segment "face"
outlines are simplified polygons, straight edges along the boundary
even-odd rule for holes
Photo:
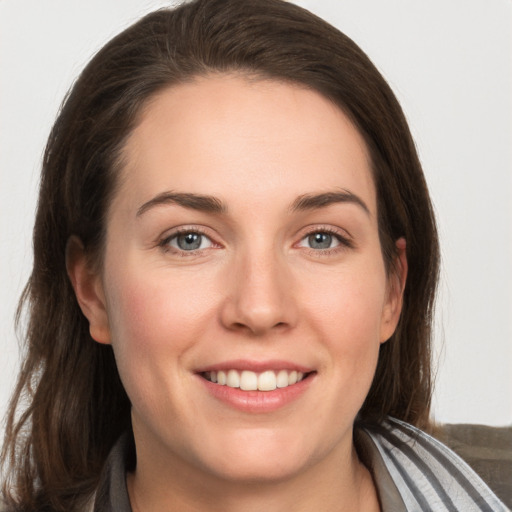
[[[330,460],[340,461],[352,452],[352,424],[368,392],[376,368],[379,346],[391,336],[400,313],[400,290],[386,274],[378,236],[376,198],[365,141],[341,110],[317,93],[299,87],[266,80],[250,81],[242,77],[220,76],[201,79],[163,91],[150,101],[125,146],[120,185],[109,209],[104,264],[101,275],[95,276],[87,298],[78,296],[97,342],[112,344],[122,381],[130,398],[139,465],[160,465],[227,479],[269,479],[293,475]]]

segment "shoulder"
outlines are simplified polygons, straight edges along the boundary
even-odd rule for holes
[[[471,467],[504,502],[507,506],[512,507],[512,426],[504,427],[493,427],[484,425],[468,424],[445,424],[434,427],[433,435],[452,450],[471,466]]]
[[[492,512],[508,510],[505,506],[489,487],[463,459],[438,440],[413,426],[391,418],[380,424],[362,427],[373,442],[386,468],[399,491],[408,510],[444,510],[487,511]]]

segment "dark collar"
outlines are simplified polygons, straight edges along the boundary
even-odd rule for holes
[[[112,449],[104,466],[95,498],[93,512],[132,512],[126,482],[126,476],[127,470],[135,465],[135,452],[133,436],[131,432],[122,435]]]

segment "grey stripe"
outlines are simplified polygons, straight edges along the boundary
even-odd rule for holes
[[[444,489],[441,483],[432,470],[414,451],[411,447],[393,433],[387,430],[384,430],[383,436],[392,444],[398,447],[403,454],[414,464],[418,467],[439,497],[444,505],[447,507],[450,512],[457,512],[458,510],[449,496]]]
[[[412,437],[426,450],[434,456],[445,469],[449,471],[451,475],[465,491],[482,512],[494,512],[487,502],[481,503],[485,499],[466,476],[443,452],[439,447],[432,443],[430,443],[421,435],[415,435],[415,431],[406,427],[400,423],[393,422],[397,427],[399,429],[407,435]]]
[[[381,446],[386,455],[389,459],[394,465],[402,478],[411,491],[414,498],[422,509],[423,510],[428,510],[428,502],[425,496],[410,477],[408,473],[403,466],[394,455],[391,450],[383,445]]]

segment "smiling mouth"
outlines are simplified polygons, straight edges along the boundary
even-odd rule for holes
[[[210,371],[202,372],[201,376],[210,382],[223,386],[227,386],[233,388],[238,388],[245,391],[272,391],[279,388],[286,388],[294,385],[308,377],[313,372],[305,373],[293,370],[289,371],[284,369],[276,372],[272,370],[269,370],[258,373],[246,370],[240,371],[233,369],[225,371]]]

